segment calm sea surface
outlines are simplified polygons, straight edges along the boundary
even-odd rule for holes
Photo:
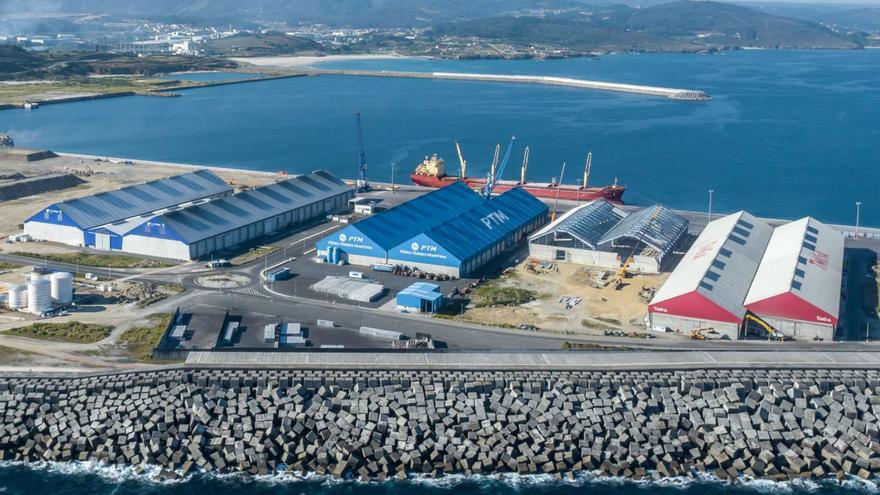
[[[706,210],[708,190],[713,188],[715,211],[746,209],[760,215],[790,218],[811,215],[829,222],[855,223],[855,201],[862,201],[862,222],[880,227],[880,50],[851,52],[813,52],[753,51],[706,55],[653,54],[547,61],[446,61],[411,59],[324,63],[324,67],[542,74],[699,89],[712,94],[713,101],[701,103],[573,89],[499,83],[321,76],[184,91],[183,98],[132,97],[47,106],[35,111],[0,111],[0,131],[9,130],[20,145],[46,147],[64,151],[275,171],[304,172],[323,167],[346,177],[354,177],[357,144],[352,112],[362,111],[370,177],[390,181],[394,162],[395,180],[400,183],[425,155],[436,152],[446,159],[452,174],[459,169],[452,141],[460,141],[472,175],[486,173],[495,145],[517,135],[518,148],[505,176],[517,177],[523,146],[530,145],[529,178],[543,181],[559,175],[563,160],[569,164],[563,181],[573,183],[581,176],[587,150],[594,151],[592,184],[608,184],[616,177],[629,188],[624,199],[637,204],[660,202],[674,207]]]

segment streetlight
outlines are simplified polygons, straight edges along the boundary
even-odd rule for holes
[[[713,196],[714,190],[709,188],[708,192],[709,196],[708,209],[708,221],[711,222],[712,216],[712,206]]]
[[[578,186],[577,193],[577,206],[579,206],[580,200],[580,193],[582,186],[582,179],[577,179]]]
[[[394,182],[395,162],[391,162],[391,193],[394,194],[395,192]]]
[[[860,213],[861,201],[858,201],[854,204],[856,204],[856,225],[855,223],[856,236],[858,236],[860,232]]]

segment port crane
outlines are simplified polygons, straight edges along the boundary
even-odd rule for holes
[[[360,112],[355,112],[355,119],[358,143],[358,178],[356,184],[356,188],[357,192],[369,191],[371,189],[366,174],[367,166],[365,156]]]
[[[641,245],[649,229],[659,216],[662,208],[661,206],[657,206],[645,226],[641,231],[635,243],[632,247],[628,256],[618,272],[615,284],[615,289],[620,289],[623,283],[623,279],[627,276],[629,267],[634,260],[635,252],[637,248]]]
[[[488,176],[483,195],[486,199],[490,199],[496,181],[496,177],[503,175],[504,170],[509,160],[516,139],[513,135],[497,170],[497,176],[495,173],[495,166]],[[496,162],[500,149],[500,145],[497,145],[495,154]]]
[[[460,164],[460,178],[463,179],[467,178],[466,171],[466,161],[463,157],[463,154],[459,142],[455,139],[455,145],[457,152]]]

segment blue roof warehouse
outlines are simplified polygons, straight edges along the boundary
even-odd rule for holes
[[[341,261],[356,265],[390,264],[410,266],[431,273],[462,277],[471,275],[493,258],[515,245],[547,221],[548,207],[523,189],[513,189],[489,200],[485,199],[462,183],[454,184],[428,193],[385,212],[362,220],[322,239],[317,244],[318,254],[329,261]]]
[[[194,172],[50,205],[25,221],[25,232],[35,239],[179,260],[199,259],[221,250],[229,249],[282,229],[347,208],[347,202],[354,194],[352,189],[330,173],[321,170],[234,194],[231,187],[211,171],[200,170]]]

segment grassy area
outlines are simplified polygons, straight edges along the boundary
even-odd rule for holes
[[[131,256],[108,254],[86,253],[39,253],[21,252],[17,251],[10,254],[26,257],[42,260],[81,265],[85,268],[87,267],[110,268],[161,268],[174,266],[171,264],[159,261]]]
[[[166,81],[146,80],[130,77],[113,77],[87,78],[72,79],[7,85],[0,85],[0,103],[19,103],[69,95],[94,94],[110,94],[152,91],[158,91],[174,82],[177,87],[189,84],[178,81]]]
[[[0,270],[4,271],[13,270],[20,268],[21,268],[21,265],[13,264],[12,263],[0,262]]]
[[[119,338],[119,342],[127,345],[131,354],[136,360],[146,362],[152,361],[152,351],[159,343],[173,316],[171,313],[158,313],[150,316],[150,321],[147,326],[131,328],[123,333]]]
[[[92,343],[97,342],[107,337],[111,334],[113,327],[104,325],[82,323],[80,322],[73,321],[61,323],[36,323],[30,326],[14,328],[7,331],[8,334],[53,341],[79,343]]]
[[[473,296],[473,302],[476,308],[503,306],[519,305],[536,300],[539,295],[534,291],[525,289],[492,285],[484,285],[475,290]]]

